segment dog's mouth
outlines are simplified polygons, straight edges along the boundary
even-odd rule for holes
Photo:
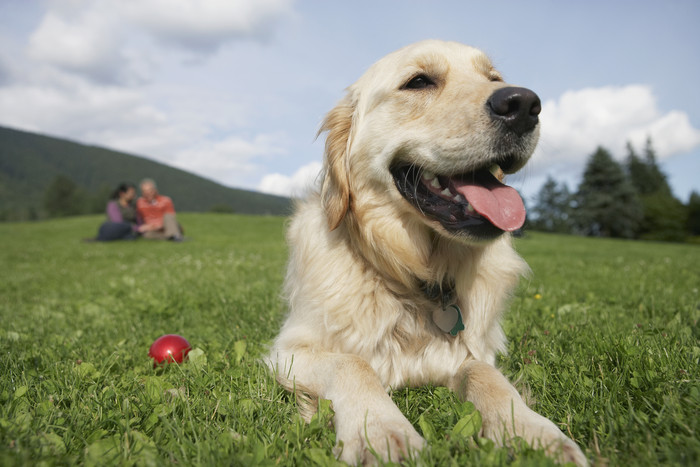
[[[438,175],[410,164],[394,166],[391,171],[396,187],[403,197],[428,218],[438,221],[448,231],[454,234],[466,234],[479,239],[495,238],[503,233],[518,230],[525,222],[526,214],[523,202],[516,190],[500,182],[494,174],[500,172],[500,167],[496,164],[475,171],[452,175]]]

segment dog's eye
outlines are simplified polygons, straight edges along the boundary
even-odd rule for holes
[[[419,89],[423,89],[435,86],[437,84],[426,75],[421,74],[414,77],[405,84],[401,89],[410,89],[414,90]]]

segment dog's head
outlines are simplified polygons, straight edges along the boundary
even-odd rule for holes
[[[403,214],[410,213],[441,234],[470,241],[488,240],[521,227],[525,219],[525,209],[518,192],[502,183],[503,175],[519,170],[528,160],[536,145],[539,129],[538,120],[541,104],[536,94],[528,89],[509,86],[481,51],[461,44],[428,40],[399,50],[378,61],[349,89],[347,95],[327,116],[321,131],[327,131],[322,197],[330,228],[335,230],[350,209],[354,209],[369,201],[376,206],[377,198],[385,199]]]

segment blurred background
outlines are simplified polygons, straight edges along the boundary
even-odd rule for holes
[[[534,89],[543,101],[541,142],[529,166],[508,182],[520,191],[530,209],[530,226],[544,230],[594,235],[683,241],[699,235],[700,113],[700,63],[698,59],[700,3],[693,1],[495,1],[356,1],[348,2],[273,0],[0,0],[0,220],[24,220],[101,211],[110,188],[127,178],[160,177],[162,188],[182,209],[282,213],[288,208],[284,198],[301,195],[313,182],[321,166],[323,140],[314,140],[323,116],[343,95],[343,90],[383,55],[410,43],[430,38],[458,41],[484,49],[508,82]],[[71,195],[75,209],[49,207],[50,200]],[[192,206],[187,203],[199,192],[206,200]],[[258,197],[258,191],[275,197]]]

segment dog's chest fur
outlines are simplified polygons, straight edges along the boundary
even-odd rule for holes
[[[429,298],[417,283],[413,285],[398,283],[382,274],[348,241],[341,228],[329,233],[321,205],[313,198],[300,206],[290,225],[288,239],[291,247],[286,284],[286,291],[290,308],[288,318],[279,337],[294,340],[296,345],[332,352],[355,354],[366,360],[376,372],[385,387],[415,386],[428,383],[443,384],[460,364],[469,357],[494,364],[496,352],[504,350],[504,336],[499,323],[503,303],[525,265],[512,249],[508,239],[479,249],[479,254],[462,254],[471,264],[451,265],[455,286],[454,301],[462,309],[465,327],[456,337],[442,331],[432,322],[433,309],[444,306],[441,301]],[[446,252],[445,262],[460,258],[460,252]],[[387,247],[381,254],[392,255],[391,249]],[[468,248],[460,244],[457,250]]]

